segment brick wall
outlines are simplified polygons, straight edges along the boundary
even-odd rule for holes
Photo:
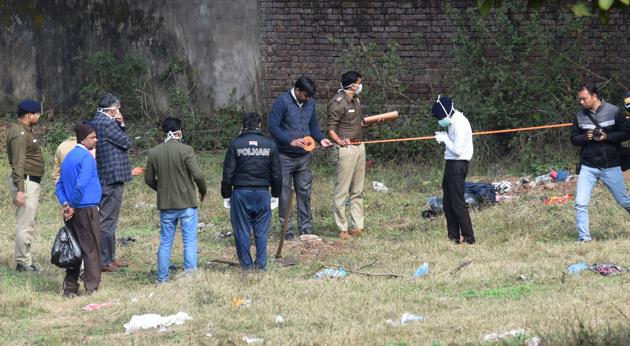
[[[431,90],[439,92],[445,89],[445,72],[451,67],[453,40],[458,24],[454,19],[459,16],[447,15],[448,10],[465,17],[466,9],[476,7],[476,1],[453,0],[437,1],[383,1],[361,0],[349,1],[329,0],[295,1],[273,0],[258,0],[262,67],[269,97],[273,98],[286,89],[301,75],[312,76],[318,86],[317,98],[322,102],[330,97],[338,87],[338,80],[342,68],[340,59],[344,48],[353,44],[375,42],[381,50],[385,49],[387,41],[392,40],[400,44],[400,55],[409,66],[425,66],[425,69],[416,69],[404,78],[411,97],[420,97],[432,94]],[[588,38],[589,46],[585,48],[588,67],[597,73],[606,76],[623,68],[630,69],[630,11],[613,13],[608,26],[601,25],[596,17],[589,21],[589,30],[584,33]],[[554,25],[556,16],[569,14],[565,3],[546,10],[545,25]],[[527,20],[528,12],[511,14],[523,21]]]

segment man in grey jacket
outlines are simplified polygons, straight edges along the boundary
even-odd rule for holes
[[[619,152],[621,142],[630,138],[630,125],[619,108],[602,100],[594,83],[587,82],[581,84],[577,93],[582,109],[576,113],[573,123],[571,134],[571,142],[575,145],[581,147],[580,155],[579,174],[576,190],[576,225],[578,233],[578,243],[588,242],[592,240],[589,229],[589,220],[588,207],[593,189],[600,179],[611,193],[619,205],[630,212],[630,202],[621,168],[621,162]]]
[[[197,267],[197,248],[198,202],[195,189],[195,183],[202,202],[205,198],[207,191],[205,180],[196,159],[193,148],[181,142],[182,134],[181,119],[169,117],[163,121],[162,128],[166,136],[165,142],[155,147],[149,151],[145,174],[145,183],[157,192],[157,208],[160,212],[160,222],[161,226],[160,239],[160,244],[157,255],[158,266],[157,277],[157,283],[163,283],[168,281],[168,273],[173,242],[178,221],[181,225],[184,248],[184,271],[189,272],[195,271]]]

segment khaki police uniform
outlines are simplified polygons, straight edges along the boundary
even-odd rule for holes
[[[363,190],[364,186],[366,153],[364,144],[350,145],[344,147],[337,147],[336,152],[337,165],[333,201],[333,209],[335,221],[339,231],[342,232],[364,228]],[[342,139],[349,139],[354,142],[363,140],[363,117],[358,97],[352,97],[341,89],[330,101],[327,108],[328,120],[328,130],[333,130]],[[350,222],[348,222],[346,214],[346,202],[349,198],[350,204]]]
[[[26,197],[24,205],[16,208],[16,225],[15,256],[17,263],[27,267],[32,265],[32,256],[30,250],[35,228],[34,224],[40,196],[40,184],[44,171],[44,162],[39,143],[35,136],[31,127],[18,121],[11,126],[8,132],[7,145],[7,152],[12,171],[9,180],[9,190],[14,201],[18,192],[24,192]]]

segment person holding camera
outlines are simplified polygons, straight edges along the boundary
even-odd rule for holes
[[[588,207],[593,189],[600,179],[611,193],[619,205],[630,212],[630,202],[621,168],[621,162],[619,150],[622,142],[630,138],[630,125],[619,108],[601,99],[598,93],[597,86],[591,82],[585,82],[580,85],[577,96],[582,108],[574,117],[571,133],[571,142],[575,145],[581,147],[580,158],[577,169],[579,176],[576,189],[576,226],[578,233],[578,243],[588,242],[592,240],[589,230],[589,220]]]

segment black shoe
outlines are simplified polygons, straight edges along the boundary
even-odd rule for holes
[[[22,264],[18,263],[16,266],[16,271],[21,272],[29,271],[32,272],[38,272],[38,268],[35,265],[25,266]]]
[[[285,235],[285,240],[287,241],[291,241],[295,239],[293,238],[295,238],[293,233],[291,232],[287,232]]]
[[[300,235],[308,235],[313,234],[312,230],[303,230],[305,231],[300,231]]]
[[[68,298],[73,298],[78,296],[77,292],[69,290],[64,290],[63,295],[63,297]]]

